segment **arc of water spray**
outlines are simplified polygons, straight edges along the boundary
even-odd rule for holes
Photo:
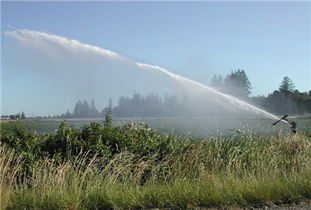
[[[64,46],[69,49],[74,50],[81,49],[94,52],[102,56],[109,57],[113,59],[124,59],[131,60],[115,52],[96,46],[82,43],[76,40],[68,39],[64,37],[52,34],[24,29],[19,29],[13,28],[13,31],[6,31],[5,34],[20,41],[25,41],[23,42],[31,41],[35,42],[39,40],[46,40],[51,41]],[[278,120],[280,118],[266,111],[252,105],[244,101],[238,99],[234,97],[223,93],[201,83],[179,75],[175,74],[168,70],[161,67],[143,63],[134,62],[139,68],[144,69],[149,69],[161,72],[169,76],[178,81],[186,83],[195,85],[208,91],[218,95],[227,100],[233,104],[241,107],[249,111],[253,111],[257,114],[261,114],[271,119]],[[283,120],[281,121],[288,123],[287,121]]]
[[[136,62],[137,66],[147,69],[151,69],[162,72],[176,80],[188,83],[193,84],[204,89],[208,91],[216,94],[228,100],[233,104],[242,106],[246,109],[250,111],[252,111],[258,114],[260,114],[260,113],[269,118],[277,120],[280,118],[266,111],[252,105],[244,101],[238,99],[229,95],[223,93],[203,84],[194,80],[175,74],[165,69],[158,66],[154,66],[149,64],[147,64]],[[283,120],[282,120],[284,122],[288,122]]]

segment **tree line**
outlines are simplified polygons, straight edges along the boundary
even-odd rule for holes
[[[238,70],[233,72],[223,79],[220,75],[214,75],[211,81],[210,85],[215,88],[225,93],[229,94],[247,101],[268,111],[277,114],[282,114],[286,113],[291,114],[296,114],[311,113],[311,90],[308,92],[301,92],[297,89],[295,89],[295,86],[292,80],[286,75],[280,85],[278,90],[272,91],[274,92],[265,96],[248,97],[251,92],[251,85],[247,76],[244,70]]]
[[[301,92],[295,88],[294,84],[290,78],[286,76],[283,80],[279,87],[279,89],[270,94],[266,97],[262,96],[253,97],[252,99],[254,103],[262,107],[268,111],[278,114],[288,113],[291,114],[298,114],[311,113],[311,90],[308,92]]]
[[[118,105],[114,106],[112,104],[112,99],[109,100],[109,105],[100,111],[96,107],[93,99],[90,104],[85,100],[82,103],[80,100],[76,103],[74,107],[73,112],[67,111],[66,113],[55,117],[66,118],[72,118],[99,117],[101,118],[105,116],[108,111],[112,112],[112,115],[116,117],[156,117],[173,116],[177,116],[181,113],[175,111],[178,109],[179,110],[182,105],[179,101],[176,95],[170,95],[166,94],[163,98],[157,95],[152,93],[145,96],[138,93],[134,93],[132,97],[120,97],[118,101]]]
[[[95,106],[94,99],[89,104],[85,99],[83,102],[79,100],[75,105],[72,114],[69,110],[64,114],[56,117],[67,118],[81,118],[104,117],[108,111],[112,112],[112,115],[116,117],[169,117],[192,116],[205,116],[215,114],[215,111],[219,106],[213,102],[213,98],[208,98],[202,101],[193,101],[186,97],[165,94],[163,97],[153,93],[144,96],[138,93],[134,93],[132,97],[120,97],[116,106],[112,106],[112,99],[109,100],[109,105],[100,111]],[[224,78],[220,75],[214,75],[209,85],[221,92],[228,94],[246,101],[262,108],[270,112],[277,114],[296,114],[311,113],[311,90],[308,92],[301,92],[295,88],[295,85],[289,77],[285,76],[282,82],[277,90],[267,96],[262,96],[250,97],[251,89],[251,84],[244,70],[237,69],[239,70],[233,71]],[[227,114],[224,110],[221,114]]]

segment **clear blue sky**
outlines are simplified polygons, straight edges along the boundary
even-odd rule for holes
[[[252,95],[267,94],[278,88],[284,76],[289,76],[301,92],[311,90],[311,67],[310,63],[311,53],[311,2],[305,2],[151,2],[17,2],[1,2],[2,28],[2,59],[12,59],[7,66],[2,65],[3,76],[1,80],[9,80],[14,77],[14,63],[20,62],[11,58],[7,58],[5,48],[12,38],[4,36],[4,31],[13,30],[7,26],[45,32],[74,39],[117,52],[139,61],[161,66],[177,73],[208,84],[214,73],[224,76],[232,70],[245,69],[253,88]],[[27,91],[26,85],[20,79],[20,92]],[[10,89],[9,83],[2,83],[2,90]],[[13,103],[10,109],[3,106],[3,111],[13,111]]]

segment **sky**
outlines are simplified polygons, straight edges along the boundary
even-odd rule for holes
[[[65,81],[70,82],[70,76],[63,76],[66,80],[57,84],[58,77],[51,73],[56,71],[53,67],[64,70],[60,73],[69,75],[69,68],[77,68],[72,74],[73,78],[78,70],[83,71],[82,67],[88,60],[84,57],[70,54],[72,63],[61,61],[51,57],[51,53],[43,54],[33,49],[36,38],[32,38],[32,48],[7,35],[6,32],[22,29],[56,35],[109,50],[135,61],[159,66],[208,85],[214,74],[225,76],[232,71],[239,69],[244,69],[252,85],[252,95],[267,95],[278,88],[284,76],[288,76],[292,79],[297,89],[301,91],[311,91],[311,2],[223,2],[1,2],[1,83],[2,89],[1,104],[2,114],[8,114],[23,111],[32,115],[63,113],[75,103],[77,99],[84,99],[88,94],[91,98],[98,97],[87,92],[79,98],[79,92],[68,91],[62,86]],[[122,89],[127,96],[136,89],[120,85],[118,95],[122,95]],[[102,106],[109,100],[109,90],[102,94],[103,101],[99,100],[98,106]],[[83,77],[95,77],[87,84],[94,83],[99,74],[91,75],[86,72],[77,74]],[[134,84],[133,80],[141,76],[135,75],[131,81],[125,79],[122,83]],[[115,75],[107,70],[111,81]],[[58,45],[57,52],[62,53],[63,48]],[[40,44],[51,44],[46,40]],[[145,90],[152,91],[152,86]],[[113,83],[108,87],[113,89]]]

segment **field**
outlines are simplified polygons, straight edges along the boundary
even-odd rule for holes
[[[259,134],[278,134],[282,133],[287,134],[291,132],[288,125],[284,123],[280,123],[275,126],[271,126],[274,120],[253,118],[237,118],[233,116],[232,117],[222,118],[113,118],[113,124],[116,126],[121,126],[135,122],[145,122],[151,127],[156,129],[161,134],[169,134],[193,137],[201,137],[224,135],[232,135],[237,130]],[[39,133],[53,133],[57,130],[63,119],[51,119],[47,118],[45,119],[34,119],[22,121],[23,126],[28,130],[35,131]],[[67,119],[69,126],[73,128],[81,128],[91,122],[103,122],[103,119],[99,118],[88,118],[86,119]],[[298,117],[290,120],[295,120],[298,124],[298,128],[300,131],[305,132],[309,130],[311,126],[311,119],[309,118]]]
[[[228,124],[206,119],[149,119],[152,127],[158,128],[160,132],[142,123],[124,125],[133,119],[114,119],[113,124],[76,120],[65,122],[48,120],[44,121],[1,122],[0,169],[0,209],[127,209],[146,208],[247,207],[310,206],[311,192],[311,119],[297,119],[300,129],[297,135],[290,134],[287,127],[270,128],[271,121],[264,120],[225,120]],[[226,128],[215,132],[216,135],[210,135],[211,125],[217,126],[221,124]],[[195,129],[202,129],[206,126],[207,130],[194,136]],[[184,127],[191,125],[188,130],[184,131]]]

